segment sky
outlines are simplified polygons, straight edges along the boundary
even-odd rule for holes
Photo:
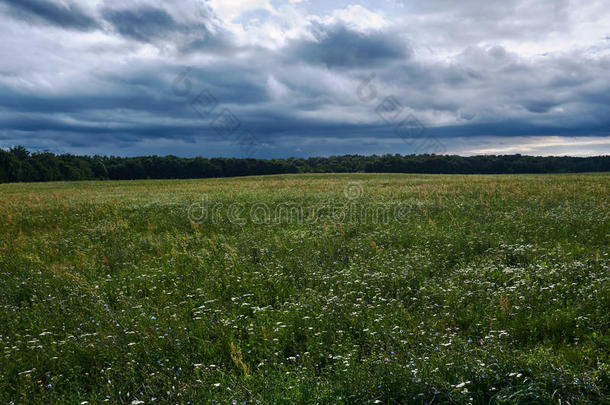
[[[392,0],[359,1],[293,0],[0,0],[0,148],[22,145],[34,151],[125,156],[154,155],[248,157],[260,158],[399,153],[571,155],[575,156],[610,155],[610,0],[595,1],[557,0],[434,0],[426,1]]]

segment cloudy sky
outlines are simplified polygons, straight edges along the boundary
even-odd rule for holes
[[[433,0],[427,1],[393,0],[357,1],[351,0],[0,0],[0,148],[20,144],[32,149],[83,154],[276,157],[427,152],[473,154],[592,155],[610,154],[610,1],[542,0]]]

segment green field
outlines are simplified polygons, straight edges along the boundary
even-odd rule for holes
[[[489,176],[385,175],[352,174],[348,175],[297,175],[179,181],[96,182],[0,185],[0,403],[210,403],[608,403],[610,399],[610,174]]]

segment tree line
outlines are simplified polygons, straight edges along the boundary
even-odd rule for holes
[[[394,173],[467,174],[548,173],[602,172],[610,171],[610,156],[586,157],[540,157],[516,155],[492,155],[467,157],[452,155],[375,155],[369,156],[351,155],[323,157],[274,159],[232,158],[181,158],[174,156],[155,156],[133,157],[59,155],[49,152],[31,152],[20,145],[7,150],[0,149],[0,183],[11,182],[31,182],[89,180],[177,179],[296,173],[348,173],[361,172]]]

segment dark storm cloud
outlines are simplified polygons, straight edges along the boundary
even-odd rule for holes
[[[407,44],[398,40],[393,34],[376,32],[367,34],[350,29],[342,24],[326,25],[315,23],[311,28],[316,41],[306,40],[294,41],[284,53],[291,59],[304,61],[308,63],[322,63],[329,67],[351,67],[376,66],[398,59],[407,60],[412,52]]]
[[[194,18],[188,21],[177,21],[165,8],[148,6],[140,6],[136,8],[126,8],[122,9],[106,8],[101,11],[102,18],[111,26],[114,31],[125,38],[144,43],[151,43],[164,42],[173,46],[182,54],[205,52],[230,53],[234,47],[230,33],[218,25],[210,11],[204,7],[200,8]],[[178,9],[181,3],[172,4]]]
[[[126,86],[119,91],[114,91],[106,94],[98,93],[78,93],[59,95],[51,95],[40,93],[19,93],[6,89],[0,89],[0,108],[8,111],[38,114],[75,114],[95,110],[121,110],[142,111],[156,113],[161,112],[178,114],[178,107],[170,102],[165,94],[161,94],[150,88],[144,90]]]
[[[106,93],[95,89],[87,94],[46,95],[42,93],[25,94],[6,89],[0,92],[0,106],[24,114],[18,118],[0,120],[3,129],[45,137],[44,132],[50,131],[49,140],[63,133],[70,133],[73,146],[87,144],[94,147],[103,141],[132,143],[155,139],[193,140],[202,136],[211,141],[222,141],[222,137],[210,129],[208,122],[200,119],[190,107],[191,98],[201,89],[209,89],[221,105],[228,106],[246,128],[256,133],[262,142],[276,145],[282,136],[298,134],[295,139],[317,139],[320,147],[324,147],[327,138],[340,139],[366,138],[397,139],[392,124],[377,123],[349,124],[336,115],[335,121],[297,117],[294,113],[295,104],[302,110],[323,111],[325,107],[345,102],[330,93],[325,94],[313,87],[301,89],[293,76],[284,83],[289,88],[297,91],[298,98],[287,104],[272,104],[265,83],[265,74],[271,72],[274,59],[270,58],[270,65],[246,66],[233,62],[212,67],[192,69],[188,77],[194,89],[188,98],[180,98],[171,93],[171,77],[180,70],[176,66],[150,67],[100,75],[108,85]],[[396,71],[389,70],[379,74],[380,83],[391,83],[394,92],[385,94],[397,97],[403,106],[421,110],[460,112],[462,116],[478,117],[484,114],[482,122],[426,128],[426,135],[442,138],[482,136],[589,135],[606,136],[610,123],[609,115],[603,118],[603,110],[607,111],[608,99],[606,89],[572,88],[564,95],[557,95],[559,89],[553,75],[539,81],[536,67],[507,70],[491,85],[486,78],[491,70],[499,70],[495,63],[487,65],[479,61],[477,69],[438,64],[412,63],[409,67],[401,66],[410,74],[396,75]],[[586,106],[573,111],[574,118],[549,115],[551,108],[577,101]],[[559,61],[550,61],[557,76],[564,77],[571,66],[562,67]],[[592,80],[600,62],[592,63],[580,74]],[[463,92],[481,87],[480,99],[465,100]],[[79,123],[45,117],[39,114],[68,114]],[[581,111],[601,117],[599,122],[582,122]],[[519,109],[547,119],[537,123],[520,113]],[[522,117],[507,120],[501,115],[510,111]],[[495,105],[488,93],[496,94],[499,90],[503,93]],[[403,77],[396,84],[392,82],[393,77]],[[371,104],[369,110],[373,114],[376,104]],[[530,86],[531,92],[522,91]],[[598,108],[590,107],[597,102]]]
[[[554,107],[558,106],[560,104],[555,102],[548,100],[543,99],[541,100],[524,101],[523,106],[529,111],[535,113],[546,113]]]
[[[136,40],[146,42],[156,38],[162,37],[180,28],[179,24],[164,10],[160,8],[148,7],[140,7],[142,8],[121,10],[105,9],[102,14],[105,20],[111,23],[114,28],[122,35],[132,38]]]
[[[90,30],[99,26],[94,18],[86,14],[82,9],[72,2],[62,3],[58,4],[54,2],[45,0],[0,0],[0,3],[4,3],[12,9],[14,15],[20,18],[28,20],[37,20],[61,27],[80,30]]]

